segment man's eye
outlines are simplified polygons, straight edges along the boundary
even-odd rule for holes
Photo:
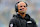
[[[20,7],[22,7],[21,5]]]
[[[26,7],[25,5],[24,7]]]

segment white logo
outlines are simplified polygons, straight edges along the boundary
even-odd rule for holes
[[[32,23],[32,21],[27,21],[27,23]]]
[[[13,24],[10,24],[10,27],[13,27]]]

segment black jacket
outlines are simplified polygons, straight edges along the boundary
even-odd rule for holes
[[[24,20],[18,13],[17,15],[13,15],[13,18],[10,20],[9,27],[37,27],[36,23],[27,13],[26,16],[25,15]]]

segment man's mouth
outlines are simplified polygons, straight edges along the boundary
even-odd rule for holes
[[[24,11],[24,9],[21,10]]]

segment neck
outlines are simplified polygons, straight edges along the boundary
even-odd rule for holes
[[[17,13],[20,14],[22,17],[23,19],[25,17],[25,13]]]

